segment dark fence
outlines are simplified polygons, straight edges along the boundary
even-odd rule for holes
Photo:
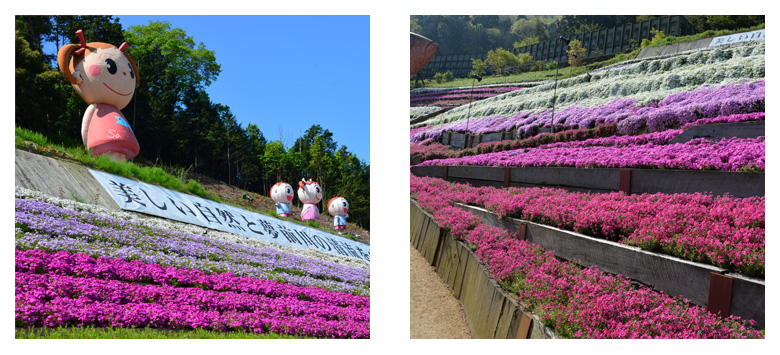
[[[650,30],[657,29],[669,36],[682,36],[695,34],[693,28],[683,16],[669,16],[633,24],[629,24],[573,36],[568,39],[573,40],[579,40],[586,50],[586,57],[590,58],[628,52],[640,46],[643,39],[652,39],[653,35]],[[535,60],[541,60],[545,61],[556,60],[560,63],[568,62],[568,57],[565,51],[569,48],[558,43],[556,48],[556,40],[544,42],[518,48],[515,52],[530,53]]]
[[[628,52],[640,46],[643,39],[652,39],[653,35],[650,31],[654,29],[662,31],[669,36],[684,36],[694,34],[693,26],[682,16],[669,16],[633,24],[629,24],[573,36],[568,39],[573,40],[579,40],[586,50],[586,58],[591,59],[603,56],[612,56],[616,54]],[[472,69],[472,59],[487,60],[487,53],[437,55],[419,73],[424,79],[432,78],[436,72],[443,73],[449,70],[456,77],[467,77]],[[522,53],[529,53],[534,60],[550,61],[555,60],[562,64],[568,62],[568,56],[566,52],[569,48],[558,40],[556,35],[555,39],[510,50],[515,54]]]
[[[435,73],[443,73],[449,70],[453,73],[454,77],[468,77],[469,73],[472,69],[472,60],[476,59],[485,60],[487,59],[487,53],[473,53],[471,54],[461,54],[445,55],[437,54],[419,73],[423,79],[424,78],[428,79],[433,77]]]

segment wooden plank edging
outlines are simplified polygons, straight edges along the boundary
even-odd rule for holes
[[[515,218],[499,218],[493,213],[482,208],[457,203],[456,206],[481,217],[485,224],[506,229],[512,233],[518,233],[521,226],[525,225],[525,239],[547,250],[554,250],[556,256],[576,263],[585,267],[596,266],[602,271],[625,276],[672,296],[682,296],[692,303],[705,307],[715,302],[722,303],[727,298],[731,314],[742,318],[755,320],[757,328],[765,327],[765,281],[740,275],[728,274],[734,284],[727,289],[728,295],[710,293],[710,285],[713,275],[726,275],[728,270],[705,264],[690,261],[663,254],[650,252],[642,249],[584,235],[578,233]]]
[[[563,188],[571,191],[600,193],[621,191],[621,187],[629,189],[629,194],[654,193],[710,193],[714,195],[723,195],[727,193],[734,197],[765,196],[765,172],[743,172],[655,169],[584,168],[568,167],[509,167],[508,185],[518,187],[542,187]],[[413,166],[409,169],[414,175],[424,177],[442,177],[441,171],[447,168],[447,180],[477,186],[486,186],[505,187],[506,181],[503,172],[506,167],[465,165],[441,166]],[[630,177],[621,186],[621,175]]]
[[[449,232],[440,228],[434,221],[432,216],[423,210],[414,200],[410,200],[411,240],[417,249],[428,254],[425,260],[433,260],[432,265],[462,304],[466,318],[474,338],[515,338],[519,331],[522,315],[530,316],[531,321],[527,331],[528,338],[557,338],[553,330],[544,326],[536,316],[530,315],[530,311],[517,302],[517,297],[505,291],[490,275],[486,268],[479,261],[475,254],[463,243],[454,239]],[[441,230],[432,234],[431,230]],[[433,249],[435,255],[429,255]],[[434,240],[438,246],[433,247]]]

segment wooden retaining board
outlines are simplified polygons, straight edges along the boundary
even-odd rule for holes
[[[710,193],[716,195],[728,194],[735,197],[765,196],[765,172],[743,172],[649,169],[586,168],[566,167],[507,167],[456,165],[447,167],[446,180],[471,184],[475,186],[492,186],[501,187],[505,186],[504,169],[509,169],[509,177],[508,186],[523,187],[548,187],[561,188],[573,191],[581,191],[599,193],[620,191],[620,171],[630,171],[630,194],[654,193]],[[417,176],[445,178],[445,166],[413,166],[410,171]]]
[[[463,243],[455,240],[450,233],[439,228],[431,216],[420,208],[413,199],[410,204],[411,240],[422,247],[418,249],[427,260],[433,259],[436,270],[462,304],[466,318],[474,338],[515,338],[519,332],[522,315],[529,314],[527,310],[518,303],[515,296],[508,293],[496,282],[470,249]],[[537,317],[530,316],[529,338],[556,338],[552,329],[543,326]],[[434,241],[438,243],[438,247],[432,248]],[[438,234],[429,231],[440,230]],[[436,254],[431,257],[431,250]]]
[[[421,163],[424,161],[421,155],[417,154],[413,155],[410,155],[410,166],[413,166]]]
[[[462,133],[453,132],[449,134],[449,138],[447,144],[457,149],[462,149],[465,147],[467,135],[463,133]]]
[[[723,195],[727,193],[734,197],[765,196],[765,174],[761,172],[734,172],[712,171],[665,170],[647,169],[631,169],[631,192],[636,194],[661,192],[666,193],[688,193],[703,192],[715,195]]]
[[[729,138],[733,137],[742,138],[755,138],[761,136],[765,136],[765,121],[752,121],[725,123],[698,125],[692,126],[682,133],[668,142],[668,144],[680,143],[684,143],[697,138],[704,138],[711,139],[715,141],[719,141],[723,138]]]
[[[731,310],[731,314],[738,315],[742,314],[744,318],[752,319],[756,321],[756,326],[763,328],[765,327],[765,300],[766,296],[765,289],[765,280],[750,278],[741,275],[733,274],[727,274],[727,276],[733,277]]]
[[[494,132],[492,133],[483,134],[482,133],[480,142],[483,143],[500,141],[504,139],[504,132]]]
[[[502,218],[482,208],[460,204],[455,204],[459,207],[481,217],[485,224],[505,229],[512,233],[517,233],[525,224],[525,239],[547,250],[553,250],[556,256],[577,263],[586,267],[596,266],[603,271],[628,277],[672,296],[683,296],[692,303],[706,307],[708,303],[711,273],[726,274],[727,270],[709,265],[685,260],[663,254],[650,252],[642,249],[592,237],[573,232],[514,218]],[[731,314],[756,321],[756,326],[763,328],[765,324],[765,281],[749,278],[739,275],[728,275],[734,277],[731,298]]]
[[[684,143],[696,138],[703,138],[712,139],[717,141],[723,138],[729,138],[733,137],[742,138],[755,138],[761,136],[765,136],[765,120],[751,121],[697,125],[690,127],[685,131],[667,143],[669,144]],[[482,142],[490,142],[515,139],[514,134],[515,130],[478,134],[479,138],[475,138],[473,143],[469,146],[473,147]],[[450,145],[457,149],[462,149],[466,146],[464,145],[465,133],[452,132],[448,131],[443,134],[441,142],[446,145]],[[535,127],[535,134],[548,133],[552,133],[551,127]],[[454,143],[448,138],[457,135],[458,142]]]
[[[100,184],[92,175],[86,167],[65,161],[44,156],[17,149],[15,153],[15,185],[32,190],[36,190],[51,196],[93,203],[114,210],[122,210],[109,194],[105,192]]]

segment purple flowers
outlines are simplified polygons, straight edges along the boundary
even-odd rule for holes
[[[69,210],[43,202],[16,199],[16,246],[23,249],[37,248],[52,251],[64,250],[102,256],[130,259],[179,267],[191,267],[210,272],[229,272],[266,279],[271,279],[303,286],[316,286],[335,291],[368,295],[369,271],[342,266],[327,262],[284,253],[273,249],[258,249],[231,243],[214,240],[200,236],[147,227],[142,224],[94,214]]]
[[[272,332],[312,337],[369,338],[369,271],[284,253],[273,249],[258,249],[190,234],[145,226],[140,223],[89,213],[65,209],[45,202],[16,199],[16,326],[83,326],[152,327],[172,329],[202,328],[223,331],[239,329],[250,332]]]
[[[556,110],[554,117],[556,130],[567,128],[587,128],[606,123],[618,123],[621,134],[635,134],[645,127],[652,131],[659,131],[680,127],[687,123],[700,119],[744,113],[763,112],[765,105],[765,84],[762,80],[754,83],[737,82],[715,88],[705,86],[695,90],[676,93],[669,95],[660,101],[640,107],[636,107],[637,99],[625,98],[616,99],[604,105],[592,107],[579,107],[575,104],[568,107]],[[411,135],[410,142],[415,143],[427,138],[440,139],[443,132],[450,131],[467,132],[476,134],[505,131],[517,128],[518,135],[530,136],[537,127],[551,127],[552,109],[540,112],[519,112],[510,117],[495,115],[480,118],[475,116],[469,120],[468,127],[465,121],[447,124],[422,130],[418,129]]]

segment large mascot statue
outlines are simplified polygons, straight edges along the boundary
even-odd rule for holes
[[[318,182],[315,182],[310,179],[307,181],[303,180],[299,182],[298,197],[304,205],[301,212],[301,220],[309,220],[314,219],[319,220],[319,211],[316,205],[322,198],[322,191]]]
[[[427,38],[415,33],[410,33],[410,76],[413,76],[429,63],[438,51],[439,45]]]
[[[294,191],[291,185],[284,182],[277,182],[271,189],[270,196],[275,203],[277,215],[283,217],[290,217],[291,215],[290,203],[294,196]]]
[[[58,63],[60,70],[83,100],[89,105],[83,117],[81,132],[83,141],[87,149],[92,149],[93,156],[105,155],[115,160],[120,161],[134,158],[139,153],[139,145],[130,126],[120,110],[128,105],[133,96],[135,88],[139,85],[140,81],[136,64],[124,51],[128,46],[126,42],[122,43],[119,48],[107,43],[97,42],[86,43],[81,30],[76,32],[82,44],[70,44],[62,46],[58,53]]]
[[[337,196],[328,201],[328,212],[334,216],[334,228],[340,235],[344,229],[345,231],[347,225],[346,218],[348,218],[348,213],[349,205],[346,199],[342,197]]]

